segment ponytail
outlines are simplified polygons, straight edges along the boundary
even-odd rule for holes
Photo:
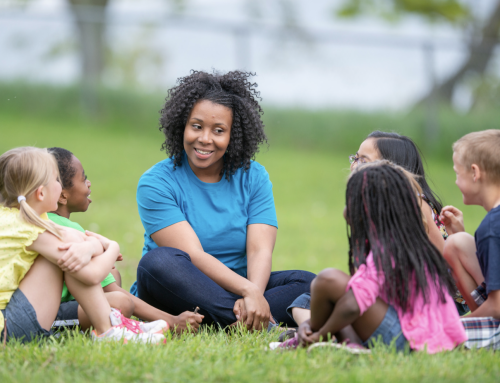
[[[62,240],[62,237],[59,231],[55,225],[52,221],[45,220],[39,217],[32,207],[25,201],[27,200],[22,200],[19,205],[19,209],[20,213],[19,215],[22,220],[27,223],[39,227],[43,228],[57,237]]]
[[[42,228],[51,233],[60,239],[62,239],[61,235],[55,224],[52,221],[41,219],[31,206],[27,203],[26,198],[36,191],[41,186],[47,185],[53,175],[54,170],[58,173],[58,169],[56,160],[47,150],[33,147],[20,147],[8,151],[0,156],[0,204],[8,208],[14,208],[18,207],[20,212],[19,217],[24,222]]]

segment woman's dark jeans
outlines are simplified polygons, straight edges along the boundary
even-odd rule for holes
[[[188,254],[178,249],[166,247],[161,247],[148,252],[141,260],[138,267],[137,276],[138,296],[147,303],[159,309],[174,315],[178,315],[185,311],[193,311],[197,305],[201,308],[200,313],[205,315],[203,323],[209,324],[214,322],[222,327],[235,323],[236,318],[233,312],[234,302],[242,297],[225,290],[198,269],[192,262]],[[316,274],[305,271],[293,270],[272,272],[264,295],[270,306],[271,313],[276,320],[289,326],[296,326],[295,322],[287,314],[286,309],[296,298],[302,294],[310,291],[310,284]]]

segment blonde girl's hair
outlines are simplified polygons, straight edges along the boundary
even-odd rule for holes
[[[18,201],[18,196],[23,196],[27,198],[40,187],[48,184],[55,170],[59,178],[58,166],[55,158],[45,149],[33,147],[19,147],[8,151],[0,156],[0,204],[5,207],[10,208],[18,208],[20,212],[20,219],[27,223],[43,228],[57,237],[61,239],[61,234],[54,223],[47,220],[41,219],[31,206],[24,200]]]

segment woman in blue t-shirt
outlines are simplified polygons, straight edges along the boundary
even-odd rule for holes
[[[204,323],[215,323],[224,327],[239,321],[251,329],[261,329],[275,320],[291,326],[297,325],[286,313],[286,309],[297,296],[309,291],[314,274],[304,271],[289,271],[271,272],[272,255],[277,233],[277,221],[271,184],[268,174],[263,166],[251,160],[258,151],[259,145],[266,141],[256,87],[249,79],[250,73],[235,71],[223,75],[192,71],[191,75],[180,79],[177,86],[169,90],[167,100],[161,112],[160,125],[166,139],[162,147],[169,153],[169,158],[153,166],[140,178],[137,194],[139,213],[145,230],[143,256],[138,266],[137,283],[133,285],[131,291],[149,304],[174,315],[199,306],[204,317]]]

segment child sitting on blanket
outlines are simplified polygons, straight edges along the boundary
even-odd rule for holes
[[[463,202],[467,205],[480,205],[488,212],[476,231],[474,237],[463,231],[460,212],[452,207],[446,208],[447,214],[443,214],[443,220],[452,233],[445,245],[444,256],[451,267],[456,283],[472,312],[468,317],[462,318],[469,340],[464,344],[470,348],[475,347],[500,348],[500,158],[498,154],[500,147],[500,130],[486,130],[465,135],[453,145],[453,161],[456,174],[456,183],[463,195]]]
[[[58,208],[47,215],[51,220],[61,226],[71,227],[84,232],[83,228],[77,223],[69,220],[71,213],[86,212],[91,202],[89,198],[91,184],[87,177],[80,161],[69,151],[62,148],[54,147],[48,149],[55,157],[57,161],[62,185],[62,191],[58,201]],[[101,284],[112,307],[124,309],[120,306],[123,302],[115,298],[117,291],[119,297],[127,296],[132,303],[130,314],[147,321],[164,320],[172,328],[179,332],[189,329],[196,331],[204,316],[187,311],[177,316],[173,316],[150,305],[121,288],[121,279],[118,271],[114,269]],[[91,324],[86,314],[64,286],[60,309],[57,317],[57,321],[69,321],[78,319],[81,327],[86,330]]]

